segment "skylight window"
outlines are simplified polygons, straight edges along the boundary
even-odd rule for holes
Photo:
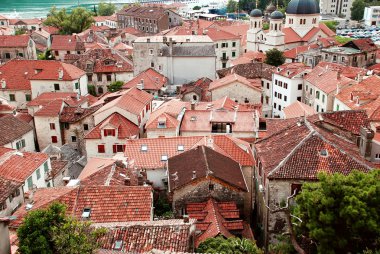
[[[92,208],[85,208],[83,209],[82,218],[89,218],[90,217],[91,209]]]
[[[184,151],[184,145],[178,145],[177,150],[180,151]]]
[[[148,146],[146,145],[141,145],[141,151],[146,152],[148,150]]]
[[[161,155],[161,161],[167,161],[168,160],[168,156],[166,155]]]
[[[121,240],[116,240],[114,244],[114,248],[112,249],[117,250],[121,250],[122,248],[123,241]]]
[[[328,155],[328,151],[326,149],[322,149],[320,152],[320,155],[324,157],[327,157]]]

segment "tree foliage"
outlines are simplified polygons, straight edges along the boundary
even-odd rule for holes
[[[76,220],[65,215],[66,209],[65,205],[58,203],[54,203],[47,208],[35,210],[28,213],[23,222],[16,232],[19,240],[19,248],[18,250],[20,254],[47,254],[86,253],[90,254],[91,252],[97,248],[97,239],[105,233],[103,229],[92,229],[88,222],[84,223]]]
[[[341,44],[344,44],[348,42],[353,40],[352,38],[348,37],[339,36],[335,36],[336,41]]]
[[[211,253],[230,254],[261,254],[264,252],[259,248],[257,247],[255,242],[245,238],[241,239],[239,238],[233,237],[226,239],[220,236],[214,238],[210,238],[201,243],[197,249],[197,253],[208,253],[213,254]]]
[[[52,26],[58,28],[61,34],[65,34],[80,33],[90,27],[94,21],[93,17],[91,12],[90,12],[84,8],[80,7],[73,9],[71,13],[66,12],[65,7],[59,10],[54,6],[49,12],[48,16],[44,23],[45,25]]]
[[[232,13],[237,12],[238,3],[234,0],[228,0],[226,10],[228,13]]]
[[[194,5],[193,10],[200,10],[201,8],[201,6],[197,6],[199,5],[195,6]]]
[[[365,4],[364,0],[354,0],[353,4],[352,2],[351,13],[351,19],[354,20],[359,21],[363,19],[364,11],[364,10],[366,6],[366,2]]]
[[[323,23],[331,30],[335,32],[336,30],[336,28],[339,23],[336,21],[323,21],[325,22],[321,22]]]
[[[101,16],[110,16],[114,14],[116,10],[116,6],[113,3],[109,2],[111,3],[100,2],[98,6],[98,15]]]
[[[266,58],[265,63],[269,64],[270,65],[277,66],[281,65],[285,62],[285,58],[282,51],[277,50],[279,49],[274,48],[273,49],[266,51]]]
[[[108,87],[108,91],[111,92],[115,92],[121,90],[121,89],[124,84],[124,82],[122,81],[115,81],[111,83]]]
[[[51,51],[52,50],[46,50],[46,51],[39,54],[38,56],[38,60],[55,60],[55,58]]]
[[[323,174],[319,175],[319,182],[303,184],[302,191],[296,198],[295,214],[303,221],[296,229],[306,236],[314,240],[317,244],[318,253],[360,253],[366,250],[378,250],[380,246],[380,217],[379,213],[380,209],[380,170],[374,170],[369,173],[355,171],[346,176],[339,174]]]

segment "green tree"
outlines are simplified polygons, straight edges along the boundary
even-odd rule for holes
[[[208,253],[213,254],[211,253],[230,254],[261,254],[264,252],[257,247],[255,242],[248,239],[242,239],[234,237],[228,238],[226,239],[220,236],[214,238],[210,238],[206,240],[200,244],[196,251],[198,253]]]
[[[53,227],[59,227],[64,224],[67,220],[65,213],[66,210],[64,205],[56,203],[51,205],[48,209],[42,210],[35,210],[28,213],[23,222],[17,231],[17,235],[19,240],[19,247],[18,251],[22,254],[35,254],[39,253],[50,254],[56,253],[56,249],[54,248],[54,244],[52,238],[51,231]]]
[[[238,2],[239,8],[240,10],[244,10],[248,12],[249,11],[255,8],[255,6],[253,2],[254,1],[248,0],[241,0]]]
[[[363,19],[364,11],[364,10],[366,6],[366,2],[365,4],[364,0],[356,0],[352,3],[351,12],[351,19],[354,20],[359,21]]]
[[[263,23],[262,27],[264,31],[265,30],[269,30],[269,23]]]
[[[81,222],[65,215],[66,209],[65,205],[58,203],[53,203],[47,208],[30,211],[24,219],[23,222],[16,232],[19,240],[19,248],[18,250],[20,254],[70,254],[82,253],[89,254],[98,247],[97,243],[99,238],[104,235],[105,231],[104,229],[98,229],[90,228],[90,222]]]
[[[110,2],[111,3],[100,2],[98,6],[98,15],[101,16],[110,16],[115,13],[116,9],[116,6]]]
[[[266,58],[265,63],[269,64],[270,65],[277,66],[281,65],[285,62],[285,58],[282,51],[277,50],[279,49],[274,48],[273,49],[266,51]]]
[[[38,56],[38,60],[55,60],[55,58],[53,54],[52,55],[51,50],[46,50],[46,51],[39,54]]]
[[[238,3],[234,0],[228,0],[227,4],[227,8],[226,9],[227,13],[233,13],[237,11]]]
[[[321,22],[323,23],[330,29],[335,32],[336,31],[336,27],[339,23],[336,21],[323,21],[325,22]]]
[[[95,229],[91,227],[91,222],[81,222],[75,219],[68,218],[67,222],[62,225],[63,226],[53,228],[52,233],[52,237],[55,248],[59,254],[90,254],[100,247],[98,241],[106,232],[106,229],[100,228]]]
[[[15,35],[23,35],[27,33],[27,29],[23,28],[20,28],[15,30]]]
[[[341,44],[344,44],[354,39],[351,39],[353,38],[347,37],[339,36],[335,36],[336,41]]]
[[[115,81],[111,83],[108,87],[108,91],[111,92],[115,92],[121,90],[121,89],[124,84],[124,82],[122,81]]]
[[[54,6],[50,11],[47,18],[44,23],[46,25],[55,27],[59,29],[61,34],[66,34],[79,33],[87,29],[91,26],[94,21],[91,13],[84,8],[80,7],[73,9],[71,13],[67,13],[65,7],[59,10]]]
[[[366,250],[379,250],[380,246],[380,180],[380,170],[374,170],[368,173],[355,171],[346,176],[341,174],[319,174],[319,182],[303,184],[302,191],[296,198],[295,215],[299,217],[303,222],[295,229],[317,243],[318,253],[361,253]]]
[[[97,96],[96,91],[96,89],[94,85],[90,84],[88,84],[87,88],[88,86],[88,93],[94,96]]]
[[[201,6],[195,6],[194,5],[193,10],[200,10],[201,8]]]

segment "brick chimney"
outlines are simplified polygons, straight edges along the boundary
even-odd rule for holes
[[[365,159],[370,161],[371,160],[372,144],[372,140],[374,137],[374,131],[365,127],[362,126],[360,129],[360,139],[359,148],[361,156],[363,156]]]

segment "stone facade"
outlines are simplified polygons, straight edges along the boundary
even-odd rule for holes
[[[244,103],[257,104],[261,103],[261,99],[262,93],[256,88],[250,87],[237,81],[233,82],[233,83],[226,85],[220,87],[212,90],[211,92],[212,100],[214,101],[222,98],[226,96],[230,98],[238,103]]]
[[[35,42],[31,39],[29,39],[28,45],[25,47],[0,47],[0,63],[3,63],[8,61],[17,57],[21,57],[25,59],[33,60],[37,60],[37,55]]]

